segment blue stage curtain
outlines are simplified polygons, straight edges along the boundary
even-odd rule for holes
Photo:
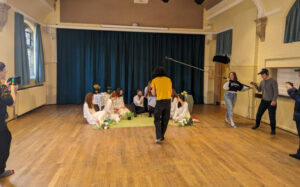
[[[125,102],[130,103],[138,88],[143,89],[152,77],[152,73],[155,68],[160,65],[165,67],[173,83],[173,87],[179,92],[185,90],[193,96],[196,103],[203,103],[203,72],[172,62],[167,62],[164,60],[165,56],[173,58],[201,68],[204,66],[204,47],[205,37],[201,35],[165,34],[125,32],[99,31],[57,29],[58,39],[58,63],[57,68],[58,74],[57,81],[57,100],[58,104],[82,104],[84,101],[84,97],[87,92],[92,92],[92,87],[93,83],[97,83],[102,87],[100,91],[106,91],[107,86],[111,86],[114,89],[121,87],[124,91]]]

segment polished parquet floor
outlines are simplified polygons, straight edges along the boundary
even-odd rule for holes
[[[300,186],[300,161],[291,158],[287,155],[296,151],[299,141],[296,135],[277,129],[277,136],[271,136],[269,126],[265,125],[255,131],[250,128],[255,122],[241,117],[236,117],[237,128],[233,129],[224,123],[224,109],[213,105],[196,105],[193,115],[198,117],[202,122],[193,127],[183,127],[169,126],[164,144],[160,145],[154,144],[154,127],[123,128],[104,130],[95,130],[90,126],[85,124],[82,114],[82,106],[74,105],[51,105],[43,107],[10,122],[9,125],[13,138],[11,149],[11,155],[7,164],[8,168],[15,169],[16,173],[11,177],[4,179],[0,179],[0,185],[5,186],[39,187],[50,186],[56,187],[65,186],[71,187],[76,186],[80,187],[91,186],[151,186],[155,187],[164,186],[174,187],[179,186],[294,186]]]

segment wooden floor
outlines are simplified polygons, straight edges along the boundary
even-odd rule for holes
[[[130,128],[103,130],[94,130],[82,119],[82,107],[75,105],[58,106],[54,105],[41,108],[9,123],[13,138],[10,157],[8,163],[8,168],[13,168],[16,172],[13,176],[0,180],[1,186],[24,186],[28,187],[61,186],[76,186],[80,187],[91,186],[169,186],[173,187],[180,186],[300,186],[300,161],[290,158],[287,154],[296,152],[299,140],[296,135],[278,129],[276,136],[271,136],[269,126],[264,125],[256,131],[250,130],[254,122],[240,117],[236,118],[237,129],[234,129],[224,124],[224,109],[213,105],[199,105],[195,106],[193,115],[198,117],[202,122],[195,127],[184,127],[168,126],[165,143],[161,145],[154,144],[154,127]]]

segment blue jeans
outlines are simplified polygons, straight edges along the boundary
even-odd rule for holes
[[[232,119],[233,117],[233,109],[236,102],[237,97],[237,93],[226,92],[224,95],[224,99],[226,104],[227,110],[226,116],[227,118]]]

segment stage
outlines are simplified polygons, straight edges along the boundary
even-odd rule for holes
[[[256,131],[251,129],[255,122],[238,116],[234,119],[238,128],[234,129],[224,123],[225,109],[214,105],[195,105],[192,116],[196,116],[202,121],[195,126],[187,127],[169,126],[166,135],[166,139],[162,145],[154,144],[154,127],[141,127],[119,128],[104,130],[94,130],[83,118],[81,105],[50,105],[38,109],[8,123],[13,137],[10,156],[7,165],[7,169],[15,169],[15,174],[5,179],[0,179],[0,184],[4,186],[156,186],[287,186],[298,186],[300,179],[300,162],[288,156],[289,153],[296,153],[299,141],[298,137],[294,134],[278,129],[276,136],[271,136],[269,125],[264,124]]]

